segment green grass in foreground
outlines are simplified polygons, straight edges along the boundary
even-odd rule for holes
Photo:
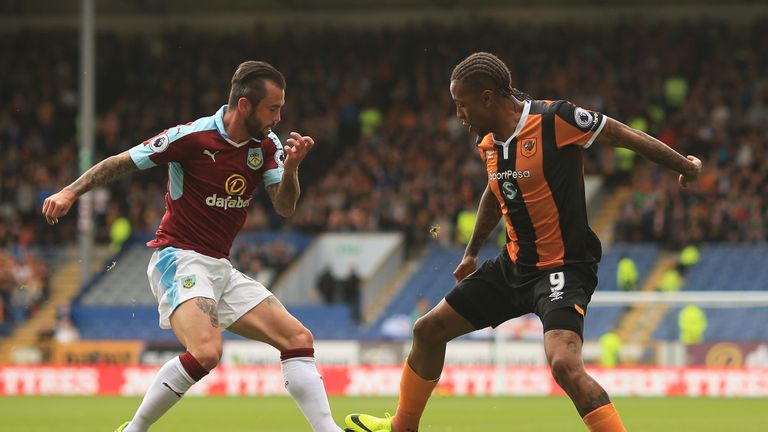
[[[549,432],[580,431],[586,430],[569,400],[565,398],[482,397],[474,398],[436,396],[431,400],[421,425],[421,431],[428,432],[524,431]],[[629,431],[699,432],[768,431],[768,399],[617,398],[613,398]],[[186,397],[155,425],[153,432],[173,431],[196,432],[309,431],[308,425],[291,399],[282,397]],[[130,418],[140,402],[140,398],[106,397],[0,397],[0,432],[80,432],[97,431],[110,432],[121,423]],[[353,411],[383,416],[384,411],[394,412],[396,398],[373,398],[333,397],[330,402],[337,423],[342,424],[345,415]]]

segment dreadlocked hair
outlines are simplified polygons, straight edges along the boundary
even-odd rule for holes
[[[451,77],[451,81],[459,80],[474,87],[494,90],[505,96],[512,96],[521,101],[526,100],[534,100],[531,96],[511,86],[511,75],[510,71],[504,62],[493,54],[485,52],[477,52],[469,56],[457,65],[453,70]]]

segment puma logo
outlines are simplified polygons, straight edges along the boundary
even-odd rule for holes
[[[168,383],[165,382],[161,383],[180,398],[185,394],[183,393],[181,393],[174,390]]]
[[[216,154],[220,152],[221,151],[217,151],[213,153],[210,152],[210,150],[206,149],[202,153],[211,157],[214,163],[216,162],[215,157]]]

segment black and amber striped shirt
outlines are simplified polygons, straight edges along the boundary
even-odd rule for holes
[[[497,141],[492,133],[484,136],[478,145],[480,155],[486,164],[490,189],[500,204],[508,238],[506,248],[513,262],[519,265],[545,269],[573,263],[597,263],[602,255],[600,241],[588,225],[584,186],[582,149],[590,146],[601,132],[608,118],[602,114],[577,107],[566,101],[550,101],[536,100],[526,102],[514,134],[504,142]]]

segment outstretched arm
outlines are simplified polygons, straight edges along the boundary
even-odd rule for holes
[[[501,217],[501,209],[489,186],[487,186],[481,198],[478,210],[474,229],[465,251],[463,259],[454,272],[454,276],[458,282],[476,270],[477,266],[477,256],[480,249],[498,222]]]
[[[679,182],[684,188],[690,182],[695,181],[700,174],[702,165],[700,160],[694,156],[683,156],[662,142],[641,131],[632,128],[618,121],[608,118],[602,133],[597,138],[596,143],[627,148],[656,163],[680,173]]]
[[[286,141],[291,145],[284,146],[285,158],[283,175],[281,181],[276,184],[268,186],[267,190],[276,212],[283,217],[289,217],[294,213],[298,199],[300,195],[300,189],[298,175],[298,167],[315,143],[311,137],[292,132],[291,137]]]
[[[58,222],[58,218],[66,215],[76,199],[80,196],[96,187],[104,185],[125,174],[131,172],[138,170],[127,150],[117,155],[112,156],[98,163],[89,169],[74,182],[57,193],[47,198],[43,203],[42,212],[48,223],[52,225]]]

